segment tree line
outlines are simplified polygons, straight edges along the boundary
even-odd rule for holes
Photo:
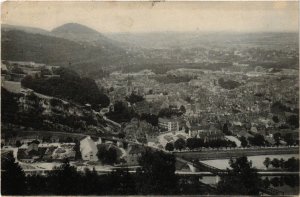
[[[263,162],[267,169],[268,168],[271,166],[274,168],[280,168],[284,170],[291,171],[299,172],[299,159],[294,158],[296,157],[289,158],[288,160],[284,160],[282,157],[280,160],[278,158],[274,158],[272,161],[268,156],[267,158],[265,158],[264,162]]]
[[[181,176],[175,174],[175,165],[176,161],[174,156],[163,152],[146,149],[139,160],[140,168],[133,174],[126,169],[115,170],[107,174],[98,174],[95,169],[91,170],[86,169],[84,172],[78,172],[74,166],[71,166],[67,160],[62,165],[57,167],[45,176],[37,175],[25,175],[24,171],[14,159],[12,154],[3,155],[1,160],[2,164],[1,183],[3,195],[158,195],[169,195],[192,194],[200,195],[203,194],[233,194],[258,195],[261,185],[261,180],[258,176],[256,171],[246,157],[238,158],[234,160],[230,160],[230,165],[232,169],[228,169],[229,176],[222,177],[216,188],[211,187],[200,182],[198,178]]]
[[[197,138],[189,138],[185,140],[181,138],[178,138],[174,143],[172,142],[168,142],[165,147],[165,149],[169,151],[178,150],[182,150],[187,148],[191,150],[192,150],[204,147],[207,148],[212,148],[231,147],[236,147],[236,146],[235,142],[230,141],[222,139],[217,139],[206,141],[203,140],[205,139]]]

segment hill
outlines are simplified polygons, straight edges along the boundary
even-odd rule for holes
[[[10,136],[12,132],[12,128],[16,128],[16,132],[20,132],[21,128],[26,130],[28,128],[37,130],[39,132],[47,131],[51,130],[68,132],[72,133],[76,132],[77,133],[103,134],[107,133],[105,127],[107,126],[105,120],[100,116],[95,113],[92,109],[63,100],[54,97],[50,97],[33,92],[21,93],[12,93],[1,86],[1,106],[2,116],[1,120],[3,132]]]
[[[29,33],[45,35],[51,35],[51,32],[48,31],[40,28],[31,27],[23,26],[19,26],[6,24],[2,24],[1,27],[2,31],[16,30],[23,31]]]
[[[61,26],[55,28],[51,31],[52,35],[79,42],[103,42],[104,44],[108,44],[110,41],[112,44],[112,41],[111,41],[100,33],[95,30],[83,25],[75,23],[68,23]]]
[[[81,74],[88,75],[96,72],[103,67],[109,68],[112,67],[117,67],[128,62],[128,55],[122,50],[113,46],[108,47],[109,44],[107,42],[102,45],[92,45],[86,42],[82,42],[80,43],[62,38],[41,34],[30,33],[18,30],[8,29],[2,29],[1,52],[2,60],[23,61],[33,61],[39,63],[43,63],[61,66],[70,66]]]

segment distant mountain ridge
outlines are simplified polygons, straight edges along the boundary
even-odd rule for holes
[[[5,24],[1,24],[1,30],[3,31],[7,31],[16,30],[23,31],[27,33],[39,34],[44,35],[51,35],[51,32],[48,31],[40,28],[30,27],[24,26],[20,26]]]
[[[68,23],[53,29],[51,32],[53,36],[55,36],[71,40],[77,42],[86,42],[94,46],[99,45],[104,48],[111,49],[109,48],[114,47],[119,48],[115,45],[117,45],[117,41],[110,40],[110,39],[104,36],[104,35],[93,29],[83,25],[75,23]]]
[[[154,69],[155,65],[159,73],[169,69],[191,66],[188,64],[196,64],[191,67],[203,67],[202,62],[193,63],[194,59],[199,57],[192,52],[196,49],[201,49],[200,55],[206,56],[203,51],[212,50],[218,48],[223,49],[228,47],[233,49],[242,46],[253,48],[263,48],[267,50],[284,50],[288,48],[297,50],[299,48],[298,33],[279,32],[275,33],[255,33],[189,32],[160,32],[138,33],[100,33],[93,29],[83,25],[75,23],[68,23],[55,28],[51,31],[36,28],[1,24],[2,38],[1,42],[2,46],[1,50],[2,60],[27,61],[31,61],[62,66],[68,66],[82,75],[95,78],[99,78],[103,73],[115,70],[121,70],[126,72],[129,70]],[[275,67],[282,64],[280,61]]]
[[[117,67],[127,62],[128,60],[125,50],[115,45],[112,41],[101,34],[100,33],[85,26],[77,24],[66,24],[57,28],[56,28],[51,32],[37,28],[25,27],[20,26],[2,25],[1,32],[2,32],[1,49],[2,60],[27,61],[31,61],[62,66],[70,66],[80,73],[89,74],[85,72],[96,72],[104,67]]]
[[[53,35],[61,37],[69,37],[67,38],[72,40],[79,41],[87,41],[92,40],[96,41],[98,39],[96,38],[106,39],[102,34],[90,28],[79,24],[73,23],[68,23],[61,26],[54,28],[51,32]]]

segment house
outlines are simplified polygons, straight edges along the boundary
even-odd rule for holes
[[[42,158],[47,148],[39,147],[38,148],[39,142],[36,140],[35,140],[28,145],[24,144],[18,149],[17,156],[18,160],[19,160],[23,162],[33,162],[38,160]]]
[[[38,146],[40,142],[36,140],[33,140],[32,142],[28,144],[27,152],[30,153],[28,152],[34,151],[38,151]]]
[[[203,131],[205,130],[201,131],[199,131],[197,137],[204,140],[204,142],[210,141],[213,140],[220,140],[224,139],[224,135],[222,131],[216,130]]]
[[[187,125],[189,129],[189,137],[195,137],[199,134],[197,133],[203,130],[203,127],[198,124],[194,124],[190,125],[191,124]]]
[[[58,148],[53,151],[52,156],[53,159],[62,160],[68,158],[70,160],[75,160],[75,155],[76,153],[73,148],[74,146],[75,145],[62,144],[64,145],[60,145],[62,146]]]
[[[82,155],[82,159],[84,160],[91,161],[98,161],[97,153],[98,151],[96,144],[91,138],[92,137],[88,136],[87,137],[81,140],[80,143],[80,150]]]
[[[161,130],[172,131],[178,131],[179,129],[179,123],[177,119],[173,118],[159,118],[158,121],[159,128],[163,129]]]

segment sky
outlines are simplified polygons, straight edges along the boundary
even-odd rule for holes
[[[2,3],[1,12],[2,23],[6,24],[36,27],[49,30],[66,23],[79,23],[92,28],[100,32],[142,32],[177,31],[191,31],[238,32],[298,32],[298,14],[299,6],[297,1],[269,1],[259,2],[255,1],[247,2],[204,2],[143,2],[84,2],[80,1],[74,2],[57,2],[53,1],[45,2],[26,2],[8,1]]]

